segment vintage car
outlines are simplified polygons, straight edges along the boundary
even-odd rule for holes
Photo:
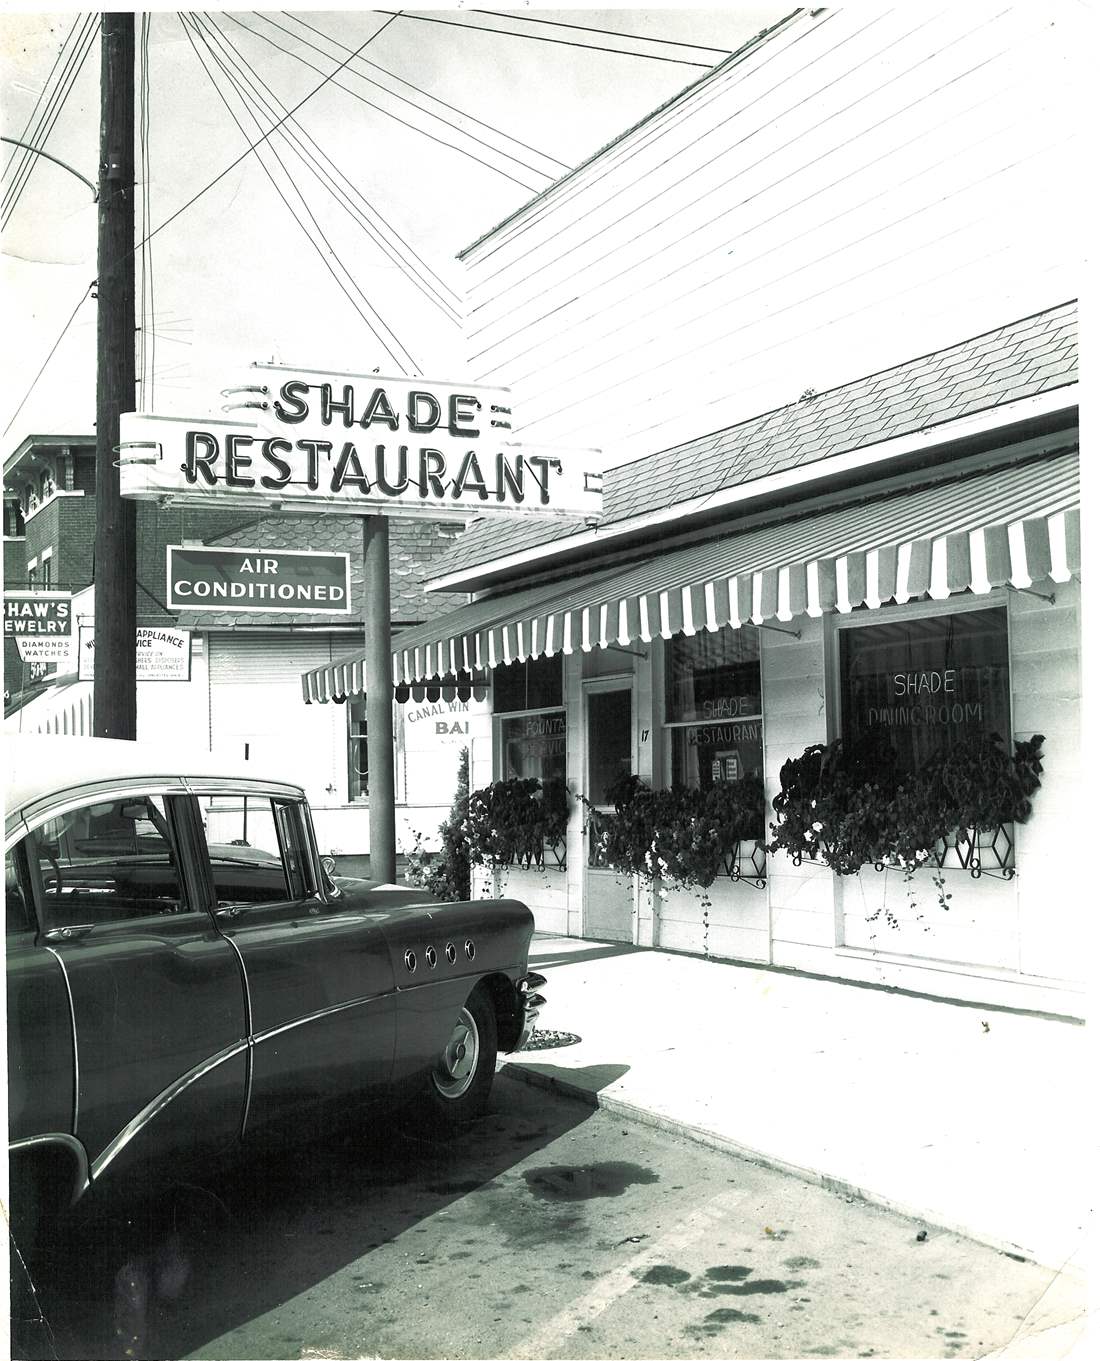
[[[499,1052],[522,1048],[536,1022],[543,979],[527,970],[533,919],[525,905],[506,900],[441,904],[414,890],[335,878],[319,856],[308,803],[301,787],[203,754],[170,758],[163,750],[95,738],[13,736],[4,738],[7,801],[5,839],[9,1135],[13,1194],[42,1214],[44,1202],[73,1203],[92,1188],[143,1179],[150,1170],[240,1145],[271,1127],[302,1126],[308,1115],[378,1100],[392,1107],[417,1099],[441,1127],[459,1127],[484,1108]]]

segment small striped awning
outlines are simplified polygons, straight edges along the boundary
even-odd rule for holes
[[[409,684],[531,658],[732,627],[920,599],[945,599],[964,590],[980,594],[1008,585],[1022,590],[1044,581],[1063,582],[1080,573],[1079,456],[1073,451],[807,515],[665,553],[643,563],[471,604],[400,635],[394,650],[394,684]],[[302,676],[306,700],[333,698],[332,673],[344,668],[329,665]]]

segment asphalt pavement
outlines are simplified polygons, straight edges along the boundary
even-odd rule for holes
[[[693,956],[538,934],[532,944],[531,967],[546,975],[546,1003],[531,1047],[502,1061],[506,1075],[549,1086],[626,1116],[672,1130],[824,1186],[1071,1274],[1084,1271],[1096,1146],[1087,1029],[1074,1021],[948,1001]]]

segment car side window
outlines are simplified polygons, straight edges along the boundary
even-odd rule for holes
[[[223,795],[200,800],[217,906],[244,906],[302,900],[314,892],[302,808],[299,802],[252,794],[233,797]]]
[[[9,940],[34,935],[36,926],[33,908],[24,878],[20,871],[14,849],[5,853],[5,891],[6,935]]]
[[[188,911],[190,907],[181,877],[179,857],[165,802],[156,796],[133,795],[90,804],[68,811],[42,824],[27,837],[27,851],[39,872],[45,928],[127,921],[149,916]]]

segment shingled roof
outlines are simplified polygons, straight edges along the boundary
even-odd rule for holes
[[[214,546],[255,548],[259,539],[266,550],[308,550],[350,553],[351,613],[335,620],[331,614],[310,614],[268,611],[187,611],[179,613],[179,627],[204,630],[242,627],[360,623],[363,603],[362,529],[359,517],[320,513],[309,516],[267,516],[260,531],[254,523],[209,541]],[[427,594],[423,585],[426,576],[439,568],[439,558],[453,545],[454,523],[392,517],[389,522],[391,619],[395,625],[426,622],[453,607],[453,599]]]
[[[604,475],[604,529],[791,469],[949,423],[1077,381],[1077,302],[1069,301],[965,341],[606,471]],[[441,577],[454,575],[521,551],[565,540],[586,530],[582,519],[535,522],[479,519],[470,526],[436,569]]]

